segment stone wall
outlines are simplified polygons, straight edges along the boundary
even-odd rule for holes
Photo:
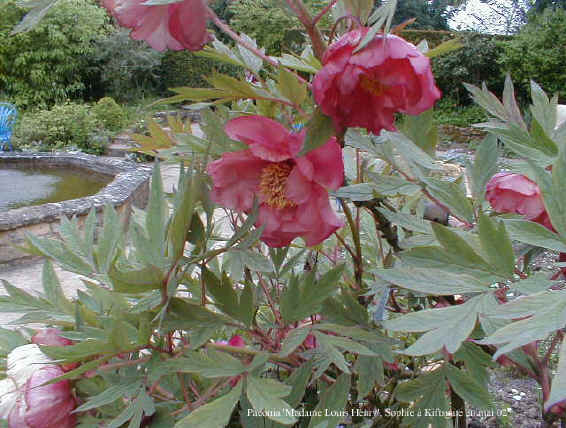
[[[120,159],[107,158],[83,154],[68,154],[35,153],[33,154],[0,154],[0,165],[20,163],[28,165],[33,164],[66,166],[94,171],[101,173],[114,175],[114,180],[95,195],[78,199],[21,208],[0,212],[0,272],[3,265],[31,257],[17,248],[25,244],[25,234],[29,233],[42,237],[54,237],[58,235],[60,216],[77,217],[81,225],[93,206],[99,213],[108,204],[114,206],[118,213],[127,221],[133,205],[143,209],[147,203],[149,192],[149,181],[152,168]],[[100,224],[101,215],[98,218]]]

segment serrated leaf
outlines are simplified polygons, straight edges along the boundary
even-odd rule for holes
[[[403,133],[421,149],[430,156],[435,156],[435,152],[438,141],[437,128],[433,124],[433,110],[430,109],[419,115],[408,115],[404,116],[401,129]]]
[[[420,356],[434,353],[444,348],[451,353],[455,353],[461,345],[469,336],[475,327],[478,315],[485,311],[485,307],[497,304],[492,295],[473,297],[463,304],[451,306],[445,308],[426,310],[410,313],[394,319],[384,321],[383,324],[386,329],[394,331],[425,332],[416,342],[400,352],[407,355]],[[446,319],[450,319],[450,323],[446,323]]]
[[[433,178],[423,178],[423,182],[426,184],[426,188],[434,198],[444,205],[456,216],[472,224],[474,220],[474,212],[471,204],[462,188],[457,183]]]
[[[290,72],[283,68],[281,68],[279,72],[278,87],[279,91],[283,96],[296,105],[299,106],[305,101],[307,94],[307,88],[304,83],[299,81],[296,75]]]
[[[486,386],[480,384],[469,374],[461,370],[450,364],[446,364],[445,369],[446,375],[452,389],[465,401],[475,407],[484,410],[493,410],[494,406],[493,399],[488,391]]]
[[[481,246],[492,266],[496,268],[499,274],[504,276],[513,277],[515,266],[515,258],[510,237],[506,230],[503,222],[494,221],[483,213],[480,213],[479,222],[479,234]]]
[[[355,184],[341,187],[336,191],[331,194],[336,197],[348,199],[354,201],[368,201],[374,199],[374,190],[372,185],[368,183],[358,183],[360,184]]]
[[[170,360],[164,363],[165,367],[170,370],[174,370],[186,373],[194,373],[207,378],[215,378],[236,376],[247,370],[247,367],[242,364],[238,359],[225,352],[216,351],[208,349],[206,353],[197,351],[186,353],[186,357],[182,357]]]
[[[260,71],[263,65],[263,60],[240,44],[237,45],[241,57],[244,63],[248,68],[256,73]],[[257,49],[257,44],[255,40],[251,38],[247,35],[241,32],[240,37],[250,45]],[[263,53],[266,51],[262,48],[263,49],[258,49]]]
[[[512,239],[528,244],[566,253],[566,242],[562,240],[559,236],[538,223],[524,220],[513,219],[511,220],[504,220],[505,222],[506,228]]]
[[[474,158],[474,163],[468,170],[470,171],[472,194],[475,200],[482,201],[484,197],[486,189],[486,185],[490,178],[494,176],[498,170],[497,161],[498,157],[497,138],[492,135],[488,135],[482,142],[477,149]]]
[[[120,224],[120,220],[114,208],[110,205],[105,205],[103,213],[103,227],[98,238],[98,243],[95,250],[95,257],[98,270],[103,273],[107,273],[115,257],[117,248],[122,235],[122,225]]]
[[[306,135],[303,148],[299,153],[298,156],[302,156],[317,148],[322,146],[327,143],[330,138],[335,135],[335,129],[331,118],[322,114],[318,108],[311,119],[306,126]]]
[[[315,284],[312,272],[305,275],[300,279],[296,278],[291,279],[288,287],[283,294],[281,298],[281,314],[286,322],[290,323],[295,321],[299,321],[318,311],[322,302],[338,290],[338,281],[344,269],[344,265],[340,265],[323,275]]]
[[[187,416],[175,424],[175,428],[223,428],[228,425],[233,410],[240,398],[242,390],[242,382],[240,382],[225,395],[210,402],[200,407],[193,411]]]
[[[60,283],[56,275],[52,264],[50,261],[46,261],[43,267],[42,274],[43,289],[47,300],[57,309],[63,312],[71,313],[73,306],[69,300],[65,297]]]
[[[286,402],[290,403],[290,406],[295,407],[299,405],[304,395],[311,376],[312,370],[312,362],[307,361],[298,368],[294,370],[290,377],[284,382],[292,387],[292,391],[285,397]]]
[[[485,282],[465,274],[449,272],[436,269],[431,269],[416,267],[404,263],[395,265],[395,269],[373,269],[372,272],[382,279],[392,284],[415,291],[431,295],[447,295],[473,293],[481,293],[486,291],[488,286]]]
[[[253,298],[250,285],[245,286],[248,291],[243,291],[240,297],[238,296],[229,277],[224,272],[220,281],[210,270],[203,266],[201,273],[203,280],[206,285],[207,290],[214,299],[216,306],[223,312],[237,320],[241,321],[249,327],[253,316],[253,301],[249,301]]]
[[[427,169],[434,170],[440,170],[441,168],[425,150],[425,149],[432,150],[430,143],[421,142],[424,147],[419,146],[415,142],[406,136],[398,132],[391,132],[383,130],[381,133],[379,138],[383,140],[388,141],[392,144],[396,151],[410,163],[421,166]],[[427,125],[420,124],[425,127],[421,132],[426,132],[426,126]]]
[[[246,395],[255,410],[262,411],[266,410],[266,417],[277,422],[287,425],[295,424],[296,419],[292,414],[292,409],[288,403],[281,399],[290,393],[292,388],[273,379],[260,378],[253,376],[247,376],[246,381]]]
[[[350,375],[342,374],[337,378],[335,383],[324,390],[320,395],[320,399],[315,409],[317,412],[311,419],[307,428],[313,428],[322,426],[335,427],[342,421],[343,417],[339,416],[344,412],[349,395],[351,380]]]
[[[446,428],[450,426],[449,419],[442,416],[442,413],[450,411],[450,406],[446,394],[446,380],[443,368],[440,368],[422,375],[412,380],[400,383],[395,390],[395,395],[398,400],[405,402],[409,402],[418,401],[413,409],[414,416],[408,416],[403,419],[404,422],[422,428],[430,427],[441,428]],[[435,409],[434,413],[427,412],[426,409]],[[440,412],[436,412],[437,408]]]
[[[542,128],[547,135],[552,135],[556,124],[557,110],[557,97],[550,100],[540,86],[535,82],[531,80],[530,82],[531,96],[532,102],[531,111],[535,120]]]
[[[368,395],[373,389],[376,383],[381,385],[384,383],[383,362],[381,358],[376,356],[367,356],[359,355],[353,370],[358,374],[358,380],[357,384],[358,396],[359,401]]]
[[[307,62],[302,58],[301,58],[284,53],[279,60],[280,64],[288,68],[289,68],[309,73],[314,74],[320,69],[320,65],[318,68]]]
[[[552,290],[527,296],[521,298],[497,307],[488,314],[489,317],[500,318],[524,318],[517,321],[507,324],[478,343],[487,344],[502,345],[493,356],[495,360],[501,355],[534,341],[544,339],[551,333],[562,328],[566,321],[566,294],[563,290],[557,291]]]
[[[466,83],[462,83],[465,87],[470,93],[474,102],[489,112],[489,113],[503,121],[507,120],[507,113],[504,106],[495,95],[488,90],[484,83],[481,89],[479,87]]]
[[[146,292],[155,289],[160,289],[163,285],[163,281],[166,277],[166,273],[154,266],[149,266],[142,268],[127,269],[125,266],[120,266],[114,265],[108,273],[109,278],[111,279],[114,290],[121,293],[133,293]]]
[[[225,91],[229,96],[233,96],[239,98],[256,98],[257,94],[255,88],[250,84],[227,75],[219,74],[220,73],[215,73],[207,79],[215,88]]]
[[[335,347],[342,350],[344,352],[349,352],[369,356],[376,356],[376,354],[367,347],[350,339],[344,337],[328,335],[323,333],[319,331],[314,331],[313,333],[318,343],[326,343],[327,345]]]
[[[280,356],[285,357],[292,353],[297,347],[301,345],[310,333],[310,329],[306,328],[297,328],[292,330],[285,338],[282,343],[281,347],[281,351],[279,353]]]
[[[137,382],[132,383],[113,385],[106,389],[101,393],[91,397],[83,404],[76,408],[73,413],[81,412],[97,408],[111,403],[125,396],[131,396],[142,385],[138,380]]]
[[[522,128],[526,130],[526,126],[522,118],[522,116],[514,95],[514,87],[510,75],[506,73],[503,96],[503,102],[505,109],[507,113],[508,120],[512,121]]]
[[[466,369],[474,380],[475,379],[480,385],[487,387],[490,378],[490,374],[486,368],[493,368],[497,366],[491,359],[491,356],[482,350],[479,346],[469,342],[464,342],[458,351],[454,355],[455,361],[463,361]]]
[[[267,272],[273,272],[273,267],[269,259],[257,252],[252,250],[242,250],[235,248],[229,251],[231,257],[242,265],[249,267],[252,271]]]

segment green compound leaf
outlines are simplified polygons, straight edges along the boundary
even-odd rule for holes
[[[196,409],[183,419],[176,423],[175,428],[223,428],[228,425],[233,410],[240,398],[242,390],[242,382],[239,382],[232,390],[225,395],[210,402]]]

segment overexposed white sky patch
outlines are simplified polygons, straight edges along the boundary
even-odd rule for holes
[[[449,22],[450,27],[455,30],[470,30],[493,34],[510,34],[516,31],[520,26],[522,17],[529,7],[531,0],[516,0],[513,2],[510,0],[468,0],[465,6],[459,9]]]

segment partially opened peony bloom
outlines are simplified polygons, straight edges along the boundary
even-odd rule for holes
[[[212,38],[206,27],[207,16],[208,12],[205,0],[185,0],[181,2],[161,5],[144,5],[145,0],[104,0],[103,5],[118,21],[120,25],[132,29],[131,38],[138,40],[144,40],[154,49],[162,52],[166,49],[175,50],[187,49],[193,51],[199,50]]]
[[[304,145],[305,131],[292,133],[279,123],[262,116],[248,116],[230,120],[225,128],[229,137],[248,144],[249,150],[226,153],[220,159],[209,164],[207,171],[212,178],[214,186],[211,195],[213,201],[225,207],[244,212],[251,212],[255,196],[259,203],[259,218],[255,226],[265,226],[260,240],[272,247],[287,246],[296,237],[303,237],[309,247],[321,242],[343,225],[329,204],[328,189],[335,190],[343,183],[343,162],[341,149],[333,137],[326,144],[302,157],[296,157]]]
[[[36,344],[30,344],[15,348],[7,357],[7,378],[0,381],[0,419],[7,419],[9,428],[73,428],[76,424],[76,416],[71,413],[77,404],[72,394],[70,381],[64,380],[53,384],[41,386],[52,379],[64,375],[64,371],[58,366],[53,364],[51,359],[44,355]]]
[[[505,172],[494,175],[488,182],[486,188],[486,198],[494,210],[500,213],[514,213],[522,215],[529,220],[540,224],[551,230],[553,230],[549,217],[544,206],[543,200],[538,185],[527,177],[520,174]]]
[[[356,53],[353,52],[367,32],[367,27],[349,32],[328,48],[323,58],[323,67],[315,76],[313,83],[313,93],[315,100],[323,112],[333,118],[337,131],[349,127],[364,127],[377,135],[383,129],[394,131],[394,114],[398,112],[414,115],[419,114],[431,108],[441,95],[435,84],[429,61],[415,46],[401,38],[393,35],[378,35],[363,49]]]

